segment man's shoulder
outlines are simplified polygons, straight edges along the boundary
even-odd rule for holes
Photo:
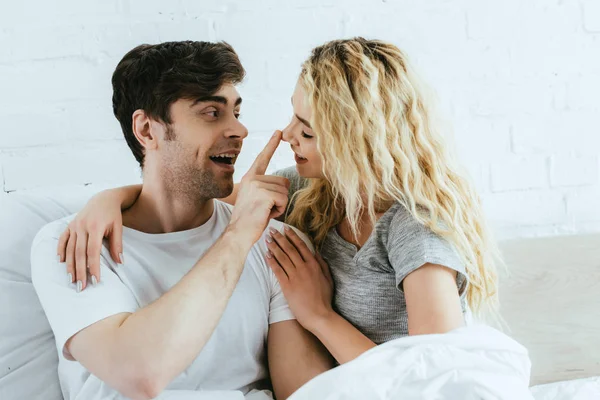
[[[284,227],[289,227],[306,243],[309,248],[313,253],[315,252],[314,247],[310,239],[306,234],[295,227],[284,223],[274,219],[272,219],[268,225],[266,230],[263,232],[263,236],[267,237],[266,236],[269,232],[270,229],[275,229],[279,231],[285,235]]]
[[[51,222],[46,224],[38,231],[32,243],[32,247],[35,247],[35,245],[43,241],[52,240],[58,241],[61,235],[67,227],[70,222],[75,218],[76,214],[73,214]]]
[[[43,226],[38,232],[33,240],[30,253],[31,271],[32,281],[36,290],[42,285],[51,285],[53,281],[57,280],[59,275],[66,276],[66,269],[53,268],[49,267],[54,264],[58,265],[57,252],[57,245],[60,237],[63,232],[75,215],[71,215],[49,223]]]
[[[214,206],[215,212],[219,213],[219,216],[228,219],[230,219],[233,211],[233,205],[229,204],[215,198],[214,202]]]

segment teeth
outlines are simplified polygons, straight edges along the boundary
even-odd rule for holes
[[[234,154],[218,154],[220,155],[211,156],[216,158],[218,157],[221,158],[234,158],[237,156]]]

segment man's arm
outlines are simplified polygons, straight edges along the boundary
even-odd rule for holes
[[[66,356],[70,355],[92,373],[128,397],[142,399],[155,397],[196,358],[210,337],[221,317],[242,272],[248,252],[261,235],[270,219],[278,217],[285,209],[289,182],[284,178],[262,176],[281,138],[280,134],[275,134],[251,168],[253,175],[242,182],[236,207],[232,214],[229,226],[213,246],[176,285],[148,306],[136,310],[137,301],[120,279],[105,266],[107,278],[93,290],[75,294],[64,275],[52,263],[59,264],[53,256],[58,238],[35,240],[32,249],[32,278],[55,335]]]
[[[134,398],[152,398],[157,396],[171,381],[191,364],[209,339],[220,319],[238,281],[251,243],[244,245],[233,231],[228,230],[221,237],[180,282],[153,303],[131,314],[118,314],[98,322],[79,332],[68,341],[66,347],[73,357],[92,373],[125,395]]]
[[[307,331],[294,319],[270,324],[268,339],[268,359],[271,378],[276,398],[280,400],[286,399],[304,384],[316,376],[332,368],[334,363],[332,358],[322,344],[312,334]]]

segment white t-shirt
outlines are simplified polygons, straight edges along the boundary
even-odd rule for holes
[[[113,389],[88,372],[80,363],[73,361],[64,346],[67,340],[82,329],[112,315],[124,312],[132,313],[156,300],[180,280],[220,236],[230,221],[232,207],[215,199],[213,215],[204,225],[191,230],[162,234],[149,234],[123,227],[124,266],[118,265],[111,258],[107,248],[103,246],[101,256],[101,280],[95,288],[90,283],[84,291],[77,293],[74,284],[69,284],[65,264],[57,263],[56,250],[59,236],[73,216],[50,223],[40,230],[33,242],[31,254],[32,280],[55,337],[59,358],[59,377],[65,399],[83,399],[120,398]],[[211,337],[194,362],[168,386],[167,390],[240,390],[245,394],[251,390],[263,388],[268,376],[266,353],[266,342],[269,324],[294,318],[284,297],[276,277],[265,262],[265,232],[249,253],[242,274],[222,317]],[[284,224],[272,219],[270,226],[282,231]],[[306,236],[300,234],[303,239],[310,244]]]

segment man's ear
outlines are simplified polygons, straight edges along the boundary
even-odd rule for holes
[[[132,120],[132,128],[133,132],[137,139],[144,148],[146,150],[152,150],[157,148],[158,144],[157,139],[156,132],[153,132],[152,125],[153,127],[153,120],[146,114],[144,110],[138,109],[133,113]]]

